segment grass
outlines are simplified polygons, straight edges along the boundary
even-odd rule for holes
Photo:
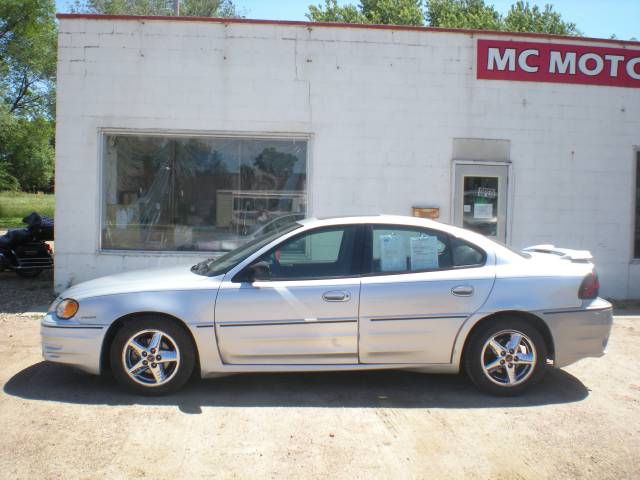
[[[21,219],[34,211],[38,212],[42,216],[53,218],[54,214],[54,195],[40,193],[36,194],[20,192],[5,191],[0,193],[0,229],[3,229],[24,226]]]

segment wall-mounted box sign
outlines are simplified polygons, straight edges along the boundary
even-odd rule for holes
[[[479,39],[477,43],[477,79],[563,83],[640,88],[640,49],[628,49],[565,44],[488,40]]]
[[[434,219],[439,218],[439,207],[412,207],[412,216],[421,218]]]

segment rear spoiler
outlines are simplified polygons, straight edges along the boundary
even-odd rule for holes
[[[550,254],[558,256],[558,258],[567,260],[578,263],[590,263],[594,260],[592,254],[586,250],[575,250],[556,247],[553,245],[534,245],[536,246],[525,247],[522,251],[526,252]]]

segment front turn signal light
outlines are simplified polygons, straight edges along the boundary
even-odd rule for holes
[[[57,305],[56,310],[56,316],[61,319],[67,320],[73,317],[77,312],[79,308],[78,302],[72,299],[64,299]]]

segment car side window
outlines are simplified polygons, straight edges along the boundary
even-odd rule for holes
[[[426,229],[408,227],[374,226],[372,230],[371,249],[371,272],[385,274],[408,273],[452,268],[452,260],[449,237],[444,233]]]
[[[451,247],[454,267],[475,267],[484,265],[486,261],[486,253],[477,247],[457,238],[451,238]]]
[[[286,241],[261,257],[260,261],[266,262],[269,267],[272,280],[292,280],[333,278],[354,275],[355,260],[354,255],[358,226],[345,226],[318,229],[303,233]]]

